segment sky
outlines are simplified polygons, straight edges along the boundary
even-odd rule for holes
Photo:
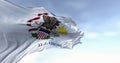
[[[70,17],[76,22],[79,29],[83,31],[85,34],[81,41],[82,41],[82,44],[77,45],[72,49],[60,49],[56,48],[48,49],[43,51],[30,54],[24,57],[19,63],[120,63],[120,59],[119,61],[120,55],[120,40],[119,42],[120,36],[119,38],[120,34],[120,0],[8,0],[18,5],[25,7],[44,7],[53,13],[59,16],[65,16]]]

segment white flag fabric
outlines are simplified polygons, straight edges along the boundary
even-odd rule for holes
[[[48,11],[44,8],[43,7],[31,8],[26,8],[20,7],[10,3],[10,2],[2,0],[0,0],[0,63],[16,63],[22,59],[26,54],[31,53],[37,51],[42,51],[42,50],[54,47],[61,48],[71,48],[75,45],[79,43],[80,43],[80,39],[82,38],[83,34],[81,31],[79,31],[74,21],[72,21],[72,19],[66,17],[58,16],[53,15],[52,13]]]

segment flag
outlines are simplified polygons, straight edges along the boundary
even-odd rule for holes
[[[54,15],[50,12],[48,11],[44,8],[43,7],[27,8],[20,7],[13,4],[8,1],[4,0],[0,0],[0,10],[3,10],[1,11],[0,12],[0,32],[0,63],[16,63],[20,61],[26,54],[31,53],[38,51],[42,51],[45,49],[54,47],[65,48],[73,48],[76,44],[81,43],[80,39],[82,38],[84,34],[80,31],[78,29],[75,22],[69,18],[65,17],[59,17]],[[42,16],[46,16],[45,18]]]

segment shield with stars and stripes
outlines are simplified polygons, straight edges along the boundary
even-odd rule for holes
[[[40,28],[37,34],[38,38],[39,39],[43,39],[47,37],[47,35],[48,37],[50,33],[51,32],[43,28]]]

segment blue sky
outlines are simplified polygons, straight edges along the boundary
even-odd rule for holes
[[[120,0],[9,0],[21,6],[28,7],[41,7],[41,6],[46,8],[50,11],[56,14],[56,15],[65,16],[71,17],[77,24],[80,29],[81,30],[85,32],[85,35],[82,40],[83,44],[78,45],[74,47],[74,48],[70,50],[66,49],[55,49],[57,48],[45,50],[41,52],[34,53],[25,57],[21,62],[22,63],[60,63],[120,63],[120,59],[119,61],[120,55],[120,40],[119,42],[120,36],[119,38],[120,34]]]

